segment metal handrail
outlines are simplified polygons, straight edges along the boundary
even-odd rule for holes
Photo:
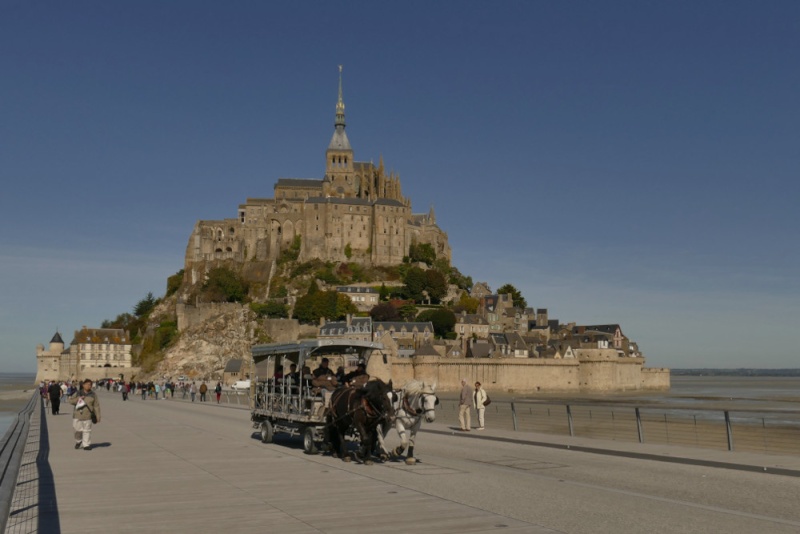
[[[40,406],[40,396],[37,390],[25,406],[17,415],[14,422],[8,429],[0,445],[0,532],[5,532],[6,527],[9,516],[30,427],[31,416],[35,408]]]

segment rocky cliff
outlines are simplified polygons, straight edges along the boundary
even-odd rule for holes
[[[176,342],[165,351],[164,358],[157,366],[155,374],[162,377],[175,377],[181,375],[212,378],[221,376],[226,363],[231,359],[242,359],[249,360],[251,347],[254,343],[266,341],[255,314],[247,307],[242,305],[228,305],[202,322],[190,326],[181,332]]]

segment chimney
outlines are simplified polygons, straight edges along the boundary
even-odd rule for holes
[[[325,317],[320,317],[320,327],[324,327],[326,322]]]
[[[346,324],[348,327],[351,326],[353,315],[350,313],[349,312],[346,316]]]

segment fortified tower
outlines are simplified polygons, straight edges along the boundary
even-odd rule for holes
[[[56,331],[49,344],[48,350],[41,344],[37,345],[36,349],[37,363],[37,372],[36,381],[37,383],[43,380],[59,380],[61,369],[61,357],[65,352],[65,344],[59,332]]]

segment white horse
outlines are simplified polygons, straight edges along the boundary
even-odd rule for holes
[[[384,425],[383,432],[378,431],[378,438],[380,447],[387,456],[395,458],[401,458],[404,451],[408,450],[405,463],[409,465],[416,463],[414,456],[415,437],[421,425],[423,417],[427,422],[432,423],[435,419],[435,406],[439,404],[439,400],[435,394],[435,385],[427,385],[423,382],[411,379],[401,390],[390,393],[395,409],[395,417],[393,423],[401,439],[401,444],[392,451],[387,450],[384,440],[390,429],[392,421]]]

